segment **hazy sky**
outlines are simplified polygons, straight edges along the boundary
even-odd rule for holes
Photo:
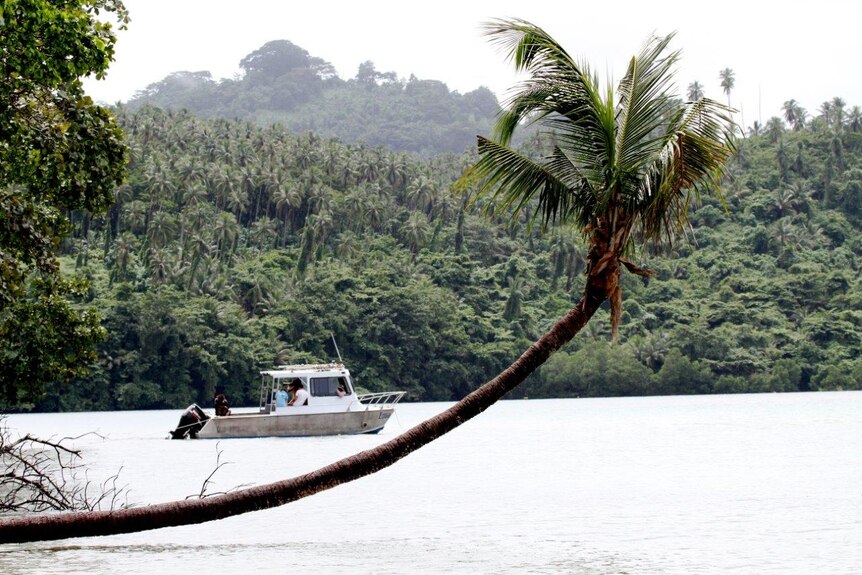
[[[650,35],[678,32],[672,46],[683,50],[677,80],[682,94],[690,81],[700,81],[708,96],[725,101],[718,74],[725,66],[734,70],[737,82],[730,103],[742,111],[744,125],[780,114],[781,103],[794,97],[813,115],[823,101],[840,95],[849,106],[862,104],[860,16],[862,3],[837,0],[797,2],[727,0],[723,2],[618,0],[614,2],[475,0],[438,0],[431,2],[366,0],[362,2],[313,1],[298,3],[270,0],[124,0],[133,18],[128,31],[120,32],[115,61],[104,82],[86,81],[87,90],[95,99],[109,103],[124,99],[172,72],[209,70],[215,78],[231,77],[239,72],[238,61],[270,40],[286,39],[333,64],[344,80],[354,76],[361,61],[372,60],[379,71],[395,71],[398,76],[440,80],[463,93],[485,85],[502,98],[516,80],[510,67],[482,35],[480,25],[492,18],[520,17],[544,28],[572,54],[618,80],[630,58]]]

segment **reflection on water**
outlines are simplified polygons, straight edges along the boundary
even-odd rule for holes
[[[36,544],[0,546],[0,573],[169,573],[212,569],[225,573],[862,573],[862,492],[857,481],[862,464],[862,392],[845,393],[524,401],[506,401],[399,463],[376,474],[283,507],[201,525],[127,535]],[[128,500],[142,504],[166,501],[196,493],[215,466],[217,451],[228,464],[216,473],[213,491],[291,477],[376,445],[445,408],[448,404],[399,405],[398,415],[379,436],[175,441],[164,440],[180,411],[12,416],[9,424],[37,434],[62,436],[97,430],[108,438],[89,437],[78,440],[95,474],[110,475],[120,467],[131,492]]]

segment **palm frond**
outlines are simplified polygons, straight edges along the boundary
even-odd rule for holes
[[[473,197],[473,203],[482,198],[489,198],[492,202],[488,208],[494,213],[501,211],[512,211],[516,216],[537,195],[539,207],[536,217],[541,214],[543,223],[555,222],[566,217],[571,208],[571,197],[568,186],[553,173],[541,165],[507,147],[479,136],[478,144],[481,159],[464,174],[454,186],[455,191],[465,192],[474,183],[480,184]]]
[[[618,163],[620,170],[626,172],[637,170],[662,147],[660,134],[663,125],[667,120],[666,116],[673,104],[673,67],[679,59],[679,51],[661,57],[674,35],[671,34],[662,38],[653,38],[645,44],[640,54],[631,59],[627,72],[618,87],[619,102],[617,120],[618,129],[616,146]]]
[[[712,190],[721,197],[719,185],[725,163],[735,148],[728,129],[731,109],[715,101],[704,98],[688,105],[668,127],[666,140],[662,150],[649,167],[647,176],[643,179],[642,188],[647,190],[640,212],[640,226],[645,237],[654,241],[659,241],[681,230],[687,220],[688,209],[691,201],[699,199],[699,195],[706,190]]]
[[[544,224],[550,224],[573,223],[580,231],[591,223],[597,209],[597,205],[604,201],[603,193],[604,189],[601,169],[579,163],[577,159],[572,157],[570,150],[557,146],[553,151],[544,167],[566,185],[568,190],[568,196],[564,198],[566,203],[565,210],[560,213],[565,217],[557,218],[545,218]],[[546,208],[539,210],[546,215],[550,210]],[[548,200],[554,199],[549,196]]]
[[[598,78],[590,73],[588,66],[579,64],[545,31],[523,20],[494,20],[485,25],[486,33],[491,39],[491,43],[501,47],[509,60],[513,62],[516,72],[528,72],[529,78],[517,84],[512,95],[502,104],[506,111],[498,118],[492,137],[501,144],[508,145],[517,126],[526,120],[534,122],[555,114],[566,117],[568,121],[583,125],[581,130],[588,132],[603,125],[593,113],[602,100],[598,87]]]

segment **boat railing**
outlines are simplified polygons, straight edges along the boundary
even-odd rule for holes
[[[392,391],[388,392],[383,392],[364,394],[358,397],[358,401],[362,404],[368,406],[376,406],[393,405],[399,402],[406,392],[402,391]]]

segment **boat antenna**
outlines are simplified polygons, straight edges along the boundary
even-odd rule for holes
[[[337,354],[338,355],[339,363],[343,363],[343,361],[335,339],[334,334],[333,332],[330,332],[331,337]]]

